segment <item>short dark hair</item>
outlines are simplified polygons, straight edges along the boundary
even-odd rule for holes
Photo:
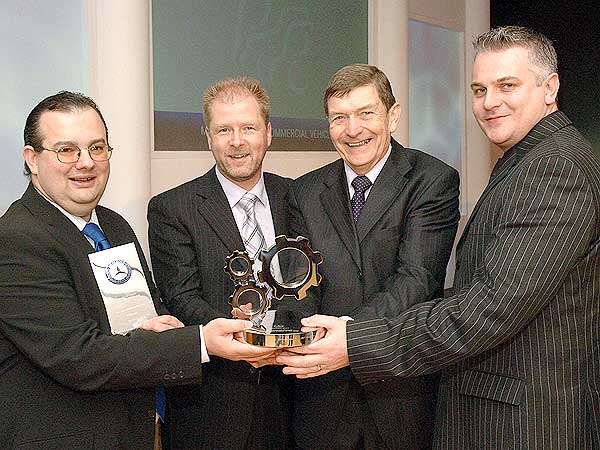
[[[380,69],[375,66],[364,64],[352,64],[339,69],[331,78],[324,94],[324,110],[326,115],[328,115],[328,100],[332,97],[343,97],[356,88],[368,85],[373,85],[376,89],[379,97],[385,106],[388,112],[396,102],[391,85],[387,77]]]
[[[516,47],[521,47],[528,50],[530,63],[540,69],[542,72],[537,74],[537,82],[541,84],[544,78],[553,73],[558,73],[558,64],[556,51],[551,40],[542,34],[528,28],[520,26],[504,26],[497,27],[476,37],[473,42],[473,46],[476,54],[489,51],[501,51]]]
[[[47,111],[73,112],[79,110],[84,110],[89,108],[95,110],[99,116],[105,128],[107,139],[108,141],[108,128],[101,112],[95,102],[90,98],[80,93],[65,91],[61,91],[56,94],[45,98],[36,105],[29,114],[26,120],[24,131],[24,145],[33,147],[36,152],[42,146],[43,136],[40,135],[39,122],[42,114]],[[25,174],[30,177],[31,173],[26,161],[24,167]]]

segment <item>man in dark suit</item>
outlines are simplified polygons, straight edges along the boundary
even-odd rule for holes
[[[387,77],[377,67],[356,63],[343,68],[333,75],[324,96],[325,111],[330,123],[330,137],[341,159],[305,175],[294,182],[291,200],[291,227],[295,233],[309,238],[311,245],[322,253],[324,262],[318,267],[324,279],[316,296],[321,313],[358,319],[383,314],[396,315],[418,301],[425,301],[442,293],[447,265],[458,223],[458,173],[440,161],[417,150],[405,148],[390,137],[399,122],[400,112]],[[432,379],[420,378],[361,387],[347,368],[318,379],[297,384],[294,406],[294,434],[297,445],[305,449],[346,448],[395,448],[416,449],[429,447],[434,407],[435,384]]]
[[[217,165],[202,176],[159,195],[151,200],[148,211],[150,250],[158,287],[168,308],[186,324],[203,324],[217,317],[230,317],[232,308],[227,301],[234,290],[234,283],[224,271],[225,258],[235,250],[247,250],[252,258],[262,249],[272,245],[276,236],[287,232],[287,217],[286,200],[290,180],[262,171],[262,161],[271,142],[268,97],[258,81],[244,77],[218,81],[205,91],[203,100],[207,139]],[[202,388],[197,391],[187,388],[173,389],[168,392],[171,427],[171,443],[175,448],[266,449],[279,449],[288,447],[289,409],[288,391],[290,379],[282,375],[279,367],[256,369],[248,364],[213,358],[204,368]],[[247,197],[254,207],[249,212]]]
[[[134,242],[157,312],[164,312],[138,241],[128,223],[115,212],[97,205],[105,189],[109,174],[109,158],[112,153],[104,120],[95,103],[81,94],[61,92],[43,100],[32,111],[26,121],[24,155],[26,171],[32,180],[21,199],[14,202],[0,220],[0,433],[3,448],[85,449],[145,449],[152,448],[154,438],[155,386],[196,383],[202,380],[201,361],[203,352],[238,359],[257,360],[269,352],[232,340],[233,333],[247,326],[249,322],[220,320],[202,327],[185,327],[173,316],[163,315],[147,320],[126,335],[113,335],[108,315],[88,258],[96,241],[103,247]],[[101,237],[87,238],[80,230],[98,229]]]
[[[327,337],[305,350],[306,356],[283,356],[279,362],[308,367],[319,364],[323,372],[348,365],[363,385],[391,377],[412,376],[443,369],[435,433],[435,446],[442,449],[557,448],[587,449],[600,448],[600,160],[563,112],[559,112],[556,101],[559,84],[556,53],[551,42],[545,37],[523,27],[502,27],[480,35],[474,42],[476,53],[472,82],[473,112],[486,136],[504,152],[492,172],[490,180],[473,211],[458,246],[454,296],[420,304],[401,314],[348,324],[333,317],[314,317],[305,324],[328,327]],[[310,377],[310,369],[288,368],[286,372]]]

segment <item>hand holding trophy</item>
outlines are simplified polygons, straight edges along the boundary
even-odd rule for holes
[[[284,310],[277,311],[278,303],[286,296],[291,296],[300,301],[306,298],[308,289],[312,286],[319,286],[322,277],[318,274],[318,266],[323,259],[320,253],[312,250],[308,240],[301,236],[292,239],[282,235],[276,237],[274,245],[267,250],[263,250],[258,254],[263,266],[256,276],[253,269],[254,263],[246,251],[235,251],[227,257],[224,269],[236,285],[235,289],[229,300],[231,306],[238,316],[246,316],[254,325],[243,332],[243,339],[250,344],[273,348],[293,347],[309,344],[315,337],[315,331],[301,331],[300,319]]]

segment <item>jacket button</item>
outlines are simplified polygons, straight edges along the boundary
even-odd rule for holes
[[[357,278],[361,281],[363,281],[364,280],[364,276],[362,272],[358,272]]]

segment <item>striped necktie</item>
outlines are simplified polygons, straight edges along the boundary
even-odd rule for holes
[[[249,252],[250,257],[255,258],[258,253],[264,248],[265,243],[265,239],[261,229],[256,219],[255,210],[255,203],[259,200],[257,196],[249,192],[248,192],[239,200],[238,204],[245,214],[245,219],[240,232],[245,248]]]

